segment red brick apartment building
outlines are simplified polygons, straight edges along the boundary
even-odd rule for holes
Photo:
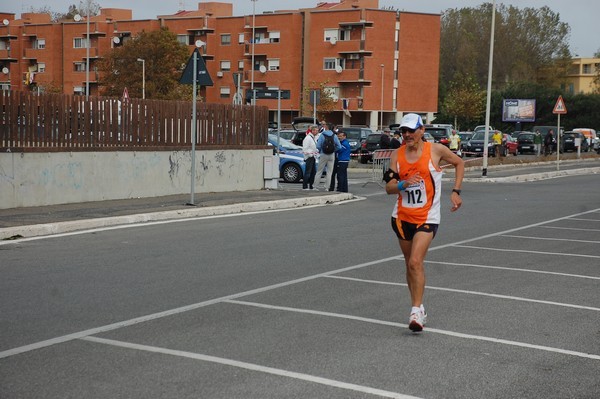
[[[233,16],[233,4],[222,2],[201,2],[196,11],[180,11],[175,14],[158,16],[156,20],[133,20],[131,9],[101,9],[100,15],[91,17],[89,23],[89,58],[87,46],[88,24],[87,20],[51,22],[49,14],[23,13],[20,19],[14,19],[14,14],[0,13],[0,87],[4,90],[43,90],[47,87],[59,87],[65,93],[85,94],[87,85],[91,96],[101,94],[96,62],[115,47],[122,45],[142,31],[150,31],[165,27],[177,34],[179,40],[189,46],[191,54],[198,40],[204,43],[200,50],[215,86],[206,88],[207,102],[225,103],[240,102],[252,97],[251,87],[258,91],[269,89],[289,90],[290,96],[281,100],[257,97],[256,104],[269,106],[272,120],[276,120],[278,109],[284,123],[299,115],[312,115],[312,108],[303,101],[305,87],[316,88],[318,83],[324,82],[337,107],[328,117],[333,123],[369,125],[374,128],[399,121],[404,112],[418,112],[431,121],[437,108],[440,42],[440,15],[380,10],[378,0],[342,0],[334,3],[319,3],[313,8],[267,12],[253,15]],[[239,85],[233,80],[239,76]]]

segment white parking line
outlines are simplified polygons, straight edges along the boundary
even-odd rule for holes
[[[498,266],[494,266],[474,264],[447,262],[426,260],[425,263],[429,263],[447,265],[457,266],[464,267],[471,267],[487,269],[494,269],[501,270],[522,272],[529,273],[533,273],[553,275],[568,277],[587,279],[596,280],[600,280],[600,277],[574,274],[555,272],[540,270],[526,269],[506,267]]]
[[[427,332],[440,334],[460,338],[490,342],[545,351],[596,360],[600,360],[600,355],[568,350],[563,349],[508,340],[462,333],[432,328],[427,328]],[[356,316],[298,308],[270,305],[259,303],[234,300],[228,300],[227,303],[237,304],[246,306],[250,306],[267,309],[307,314],[351,320],[381,325],[406,328],[409,327],[405,324]]]
[[[587,221],[594,222],[600,222],[600,219],[595,219],[579,218],[571,218],[569,220]]]
[[[592,255],[579,254],[567,253],[561,253],[541,251],[523,250],[503,248],[496,248],[475,246],[465,245],[455,245],[455,247],[465,248],[478,249],[488,251],[514,252],[523,253],[527,253],[547,255],[568,256],[575,257],[596,258],[600,259],[600,256]]]
[[[573,239],[558,238],[538,237],[514,235],[505,234],[507,235],[501,235],[501,237],[517,238],[524,239],[538,240],[559,241],[576,242],[583,243],[587,243],[600,244],[600,241],[585,240]]]
[[[600,229],[596,229],[576,228],[567,227],[547,226],[540,226],[540,227],[548,229],[554,229],[569,230],[586,231],[595,232],[599,232],[600,230]]]
[[[391,261],[403,259],[402,255],[398,255],[322,273],[247,291],[180,307],[119,322],[61,336],[10,349],[0,352],[0,359],[58,344],[104,332],[113,330],[185,312],[225,301],[271,290],[327,276]],[[444,244],[430,248],[430,251],[438,250],[468,243],[515,232],[530,228],[542,226],[545,224],[600,211],[600,208],[580,213],[515,228],[472,238],[453,243]],[[197,220],[246,215],[271,212],[272,211],[249,212],[242,214],[221,215],[144,223],[137,223],[132,225],[109,227],[42,237],[33,237],[31,240],[90,233],[89,232],[129,228],[136,226],[147,226],[160,224],[175,223]],[[15,242],[29,241],[30,239],[23,239]]]
[[[324,385],[331,387],[344,389],[387,398],[404,399],[420,399],[417,397],[398,393],[370,387],[354,384],[296,372],[250,363],[235,360],[190,352],[137,344],[95,337],[87,337],[82,339],[87,341],[130,349],[174,356],[187,358],[230,366],[244,369],[252,371],[265,373]]]
[[[505,295],[488,293],[476,291],[431,286],[428,285],[426,290],[434,290],[473,295],[483,296],[518,301],[543,304],[585,310],[600,312],[600,308],[587,306],[564,303],[520,297]],[[405,283],[388,282],[376,280],[363,279],[341,276],[326,276],[327,278],[338,279],[374,284],[383,285],[403,286],[405,287],[409,286]]]

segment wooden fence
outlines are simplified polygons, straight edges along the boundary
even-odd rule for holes
[[[192,101],[149,100],[133,99],[123,101],[112,98],[55,94],[36,94],[28,92],[2,91],[0,97],[0,151],[46,151],[159,150],[191,149],[192,140]],[[196,116],[196,145],[201,148],[263,146],[267,145],[268,117],[268,108],[261,106],[210,104],[198,102]]]

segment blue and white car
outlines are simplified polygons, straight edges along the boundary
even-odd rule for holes
[[[268,136],[268,144],[276,148],[279,142],[280,172],[280,177],[287,183],[297,183],[301,181],[305,172],[305,167],[304,156],[302,151],[302,147],[294,144],[292,142],[281,137],[278,138],[277,134],[269,133]]]

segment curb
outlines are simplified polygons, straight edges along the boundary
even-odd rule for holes
[[[354,195],[350,193],[339,193],[323,196],[316,196],[277,200],[252,202],[201,208],[191,208],[178,210],[146,213],[129,215],[90,219],[11,227],[0,229],[0,240],[9,240],[14,237],[25,238],[65,233],[82,230],[139,223],[202,217],[237,214],[252,212],[298,208],[308,206],[321,206],[338,202],[354,199]]]
[[[536,181],[567,176],[596,174],[600,173],[600,167],[596,167],[594,168],[588,168],[574,169],[559,171],[548,172],[528,174],[514,176],[491,178],[482,177],[476,178],[464,178],[463,181],[468,182],[506,183],[509,182],[523,182]]]

